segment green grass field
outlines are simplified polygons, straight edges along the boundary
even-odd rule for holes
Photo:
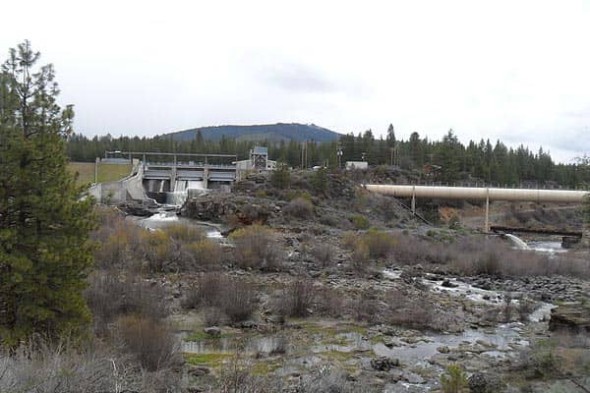
[[[132,168],[132,164],[126,164],[98,163],[98,183],[115,181],[123,178],[131,173]],[[78,173],[77,183],[81,185],[82,184],[95,183],[95,163],[73,162],[68,164],[68,169],[73,173]]]

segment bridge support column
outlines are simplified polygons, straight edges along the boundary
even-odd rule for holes
[[[588,228],[585,224],[584,227],[582,231],[582,235],[579,242],[580,248],[590,248],[590,228]]]
[[[486,194],[486,198],[485,217],[484,232],[488,233],[490,232],[489,217],[489,202],[490,204],[489,195],[489,188],[487,188]]]
[[[415,191],[415,187],[414,185],[412,192],[411,207],[412,215],[415,215],[416,213],[416,200]]]

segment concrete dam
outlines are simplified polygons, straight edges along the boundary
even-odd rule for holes
[[[122,203],[131,200],[144,200],[151,199],[162,204],[182,205],[188,196],[192,194],[200,194],[212,189],[230,189],[231,185],[238,179],[238,173],[235,155],[134,152],[107,152],[107,160],[109,154],[116,154],[123,157],[126,162],[132,161],[136,164],[131,175],[120,181],[95,185],[91,189],[91,194],[102,202]]]

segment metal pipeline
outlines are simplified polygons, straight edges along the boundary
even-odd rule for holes
[[[520,201],[545,202],[581,203],[589,191],[553,190],[530,189],[488,188],[483,188],[436,186],[393,185],[380,185],[368,184],[364,187],[370,191],[399,197],[441,199],[487,200],[492,201]]]
[[[484,231],[489,232],[489,203],[492,201],[529,201],[533,202],[582,203],[588,192],[584,191],[558,190],[524,189],[492,188],[480,188],[436,186],[394,185],[380,185],[368,184],[364,186],[368,191],[400,197],[411,198],[411,210],[414,215],[416,212],[416,198],[443,199],[485,200],[485,218]]]

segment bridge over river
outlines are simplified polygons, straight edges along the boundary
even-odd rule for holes
[[[484,231],[490,232],[489,215],[489,205],[491,201],[525,201],[541,203],[546,202],[581,204],[586,196],[589,195],[589,191],[569,190],[522,189],[513,188],[467,187],[431,186],[407,185],[386,185],[368,184],[364,186],[369,191],[398,197],[411,198],[411,210],[414,215],[416,211],[416,198],[434,199],[485,200],[485,224]]]

